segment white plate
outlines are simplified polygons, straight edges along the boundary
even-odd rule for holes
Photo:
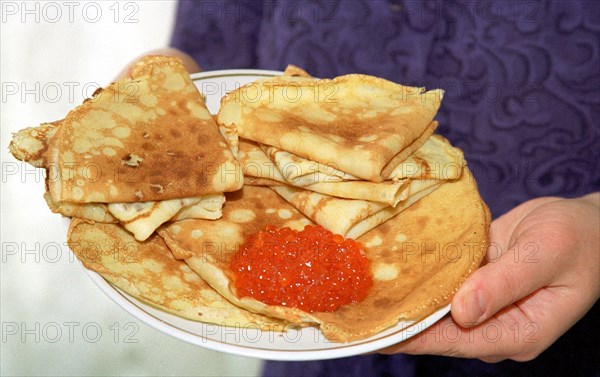
[[[395,326],[370,338],[350,343],[337,343],[328,341],[318,329],[309,327],[298,330],[292,329],[285,333],[262,331],[252,328],[234,328],[202,323],[184,319],[161,311],[146,305],[111,285],[98,274],[85,268],[88,275],[101,290],[118,305],[138,319],[162,332],[187,342],[214,350],[240,355],[273,360],[311,360],[340,358],[375,351],[408,339],[431,326],[450,311],[450,304],[419,322],[400,322]],[[221,98],[225,93],[257,79],[281,74],[282,72],[258,70],[222,70],[193,74],[192,78],[197,86],[207,97],[207,105],[212,114],[217,112]],[[68,227],[69,220],[65,218],[65,222]]]

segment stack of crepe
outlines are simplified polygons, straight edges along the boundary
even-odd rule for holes
[[[172,57],[152,56],[143,58],[132,67],[131,77],[118,81],[95,93],[93,97],[69,113],[63,120],[25,129],[15,134],[9,148],[16,158],[46,170],[46,201],[53,212],[103,223],[120,223],[140,241],[147,239],[159,225],[167,221],[189,218],[218,219],[221,215],[221,209],[225,200],[223,192],[238,190],[243,184],[241,169],[205,105],[204,98],[198,91],[180,61]]]
[[[480,263],[487,247],[490,217],[460,151],[433,133],[437,124],[433,119],[441,102],[441,92],[405,87],[370,76],[351,75],[329,80],[316,80],[294,66],[286,71],[287,76],[255,82],[224,97],[216,123],[180,62],[173,57],[145,57],[132,67],[132,76],[109,85],[59,121],[23,130],[14,135],[10,150],[16,158],[47,170],[46,201],[53,211],[73,218],[68,235],[69,246],[86,267],[97,272],[118,288],[154,307],[189,319],[229,326],[284,330],[291,326],[318,325],[330,340],[345,342],[366,338],[397,324],[401,320],[419,320],[448,303],[459,286]],[[360,242],[371,266],[373,285],[366,299],[328,313],[308,312],[286,306],[268,305],[249,297],[238,297],[229,263],[247,237],[269,225],[300,230],[313,223]]]
[[[217,119],[220,126],[240,135],[239,144],[235,146],[248,184],[269,186],[312,220],[335,233],[356,238],[402,211],[437,188],[444,182],[460,178],[465,164],[462,151],[453,147],[443,136],[433,134],[438,124],[434,119],[442,98],[443,91],[403,86],[375,77],[363,75],[348,75],[329,80],[316,80],[297,67],[288,67],[283,77],[257,81],[240,88],[224,98]]]
[[[221,217],[225,198],[224,192],[239,190],[244,185],[240,166],[225,141],[230,135],[218,127],[205,105],[205,98],[196,88],[179,59],[162,56],[150,56],[141,59],[132,67],[131,76],[110,84],[68,114],[63,120],[21,130],[14,135],[8,148],[16,158],[46,170],[46,201],[52,211],[72,218],[68,234],[69,247],[85,267],[100,274],[112,284],[149,305],[188,319],[228,326],[250,326],[267,330],[282,330],[287,323],[236,307],[218,293],[183,261],[175,259],[164,241],[154,230],[163,223],[186,219],[213,221]]]

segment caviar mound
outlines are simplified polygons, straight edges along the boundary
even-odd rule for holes
[[[345,239],[340,235],[336,235],[320,226],[307,225],[302,231],[293,230],[287,227],[279,228],[269,225],[262,231],[249,235],[232,260],[230,266],[234,276],[234,284],[238,297],[251,297],[270,305],[277,305],[298,308],[308,312],[331,312],[343,305],[363,301],[373,283],[368,260],[362,251],[361,244],[351,239]]]

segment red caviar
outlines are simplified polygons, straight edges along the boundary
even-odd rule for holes
[[[345,239],[340,235],[334,234],[320,226],[307,225],[301,232],[286,227],[278,228],[268,225],[265,229],[249,236],[231,261],[231,269],[234,275],[234,282],[238,297],[251,297],[270,305],[278,305],[299,308],[308,312],[323,312],[334,311],[343,305],[364,300],[372,283],[372,278],[368,260],[361,250],[361,244],[351,239]]]

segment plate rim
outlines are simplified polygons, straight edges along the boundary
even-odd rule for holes
[[[101,291],[118,306],[137,319],[154,329],[175,338],[200,347],[236,355],[266,360],[289,361],[304,361],[334,359],[358,355],[379,350],[406,340],[429,328],[450,312],[452,304],[448,304],[421,320],[413,323],[381,338],[354,345],[350,341],[346,347],[335,349],[327,348],[311,350],[280,350],[249,347],[230,342],[219,341],[186,331],[151,314],[138,305],[144,303],[114,286],[99,274],[86,268],[80,262],[81,266],[88,276]],[[194,73],[190,75],[193,82],[212,78],[235,77],[271,77],[283,75],[282,71],[253,69],[227,69]],[[70,218],[62,217],[67,230],[70,223]],[[419,325],[420,328],[407,334],[407,330]],[[179,317],[183,320],[198,323],[199,322]]]

